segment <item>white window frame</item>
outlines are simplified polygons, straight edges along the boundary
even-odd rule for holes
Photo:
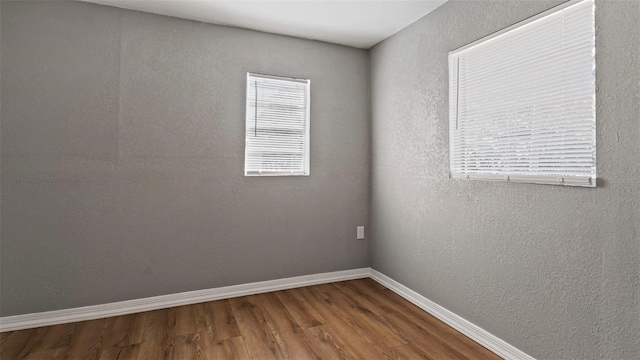
[[[519,173],[502,170],[499,168],[508,168],[504,165],[487,165],[483,162],[482,166],[468,167],[469,160],[460,160],[456,164],[454,157],[456,153],[456,138],[458,134],[459,98],[459,57],[468,51],[481,51],[483,46],[497,46],[493,40],[534,23],[539,20],[566,10],[574,6],[587,2],[592,6],[592,16],[595,11],[594,0],[572,0],[483,38],[464,46],[449,53],[450,113],[450,178],[455,179],[467,179],[500,181],[590,187],[596,187],[596,144],[595,85],[595,22],[592,36],[593,46],[593,87],[592,91],[593,97],[593,113],[585,121],[593,122],[593,147],[592,151],[593,157],[593,162],[589,172],[574,174],[564,168],[555,173],[536,173],[532,171]],[[538,159],[538,163],[533,162],[530,164],[539,165],[543,161]],[[519,156],[515,152],[508,155]],[[566,158],[571,157],[564,154],[562,156]],[[535,157],[532,155],[527,155],[531,159]],[[456,154],[460,154],[462,147]],[[494,166],[488,170],[487,166]],[[496,137],[488,140],[499,139]],[[476,149],[482,149],[476,145]],[[486,143],[480,146],[487,146]]]
[[[244,175],[247,176],[310,176],[310,79],[303,79],[262,74],[247,72],[246,83],[246,101],[245,106],[246,110],[245,119],[245,152]],[[255,108],[250,106],[249,101],[251,88],[250,81],[257,78],[272,79],[295,83],[300,83],[306,85],[305,98],[305,116],[304,153],[304,169],[300,171],[268,170],[249,170],[247,162],[248,156],[250,150],[249,141],[248,122],[256,116],[252,112],[256,110]]]

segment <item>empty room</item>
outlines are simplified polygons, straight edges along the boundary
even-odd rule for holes
[[[640,0],[286,0],[0,0],[0,359],[523,359],[640,359]]]

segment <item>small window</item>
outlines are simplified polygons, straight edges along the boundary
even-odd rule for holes
[[[461,179],[495,180],[594,187],[596,183],[596,159],[595,72],[594,0],[574,0],[454,51],[449,54],[450,90],[450,170],[452,178]]]
[[[245,156],[245,176],[279,176],[298,175],[305,176],[309,175],[309,140],[310,106],[310,80],[288,78],[248,73],[247,76],[246,113]]]

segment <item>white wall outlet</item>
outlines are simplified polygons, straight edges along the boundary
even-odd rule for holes
[[[359,240],[363,240],[365,238],[364,231],[364,226],[357,226],[357,239]]]

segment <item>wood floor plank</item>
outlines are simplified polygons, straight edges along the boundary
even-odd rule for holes
[[[275,293],[284,306],[302,329],[326,324],[326,321],[322,317],[304,298],[300,293],[298,289],[290,289],[292,290],[280,291]]]
[[[274,333],[274,338],[276,339],[277,353],[278,359],[322,359],[315,351],[309,340],[304,333],[300,329],[301,333],[285,332],[280,332]]]
[[[251,302],[248,297],[240,297],[238,298],[230,299],[231,307],[248,353],[248,356],[252,359],[278,359],[277,341],[267,326],[264,319]]]
[[[61,347],[67,347],[70,343],[71,337],[79,324],[66,324],[25,330],[8,333],[3,333],[0,342],[0,358],[4,359],[17,358],[15,359],[29,358],[33,358],[33,353],[40,353],[44,351]],[[12,344],[11,341],[18,342],[18,344]],[[14,340],[9,341],[10,337]]]
[[[175,342],[174,357],[176,359],[201,359],[205,358],[206,350],[205,352],[203,340],[204,340],[200,333],[194,333],[192,334],[188,334],[176,336]]]
[[[204,304],[206,332],[210,340],[221,340],[239,337],[240,335],[240,330],[237,323],[234,312],[232,310],[230,300],[220,300]]]
[[[408,317],[401,313],[390,313],[385,316],[385,321],[395,328],[400,329],[404,332],[411,342],[421,348],[427,349],[434,357],[444,359],[469,359],[469,358],[438,336],[433,334],[422,327],[412,318]]]
[[[2,339],[3,340],[0,344],[0,359],[15,359],[19,358],[20,354],[26,353],[25,351],[29,352],[29,346],[28,344],[33,335],[38,329],[28,329],[13,332],[9,334],[5,334]]]
[[[345,343],[331,330],[330,325],[322,325],[314,327],[308,328],[304,330],[307,335],[312,341],[314,345],[318,350],[320,352],[324,354],[326,359],[357,359],[357,352],[347,343]]]
[[[116,317],[115,322],[105,340],[105,348],[112,347],[123,347],[136,344],[140,344],[142,341],[146,317],[146,313],[140,313],[136,314],[133,314]]]
[[[45,327],[36,328],[29,331],[29,337],[26,341],[21,351],[16,356],[17,359],[22,359],[26,357],[30,354],[39,350],[43,350],[42,345],[43,339],[49,328]]]
[[[140,344],[135,344],[119,347],[109,347],[104,349],[100,357],[100,360],[126,360],[137,359],[141,357],[140,350]]]
[[[60,347],[47,350],[39,351],[31,353],[24,358],[24,360],[56,360],[71,359],[70,357],[66,357],[67,351],[67,347]],[[4,357],[0,357],[0,359],[5,359]],[[6,358],[9,360],[12,358]]]
[[[441,338],[451,346],[467,356],[476,359],[499,359],[496,355],[438,319],[402,298],[388,289],[373,293],[369,293],[369,295],[382,301],[388,301],[396,306],[397,310],[415,321],[422,327],[431,333]]]
[[[376,322],[378,326],[385,329],[389,332],[394,333],[398,338],[403,339],[405,344],[410,343],[410,342],[403,328],[397,327],[394,323],[390,323],[386,318],[386,315],[397,311],[397,308],[387,306],[383,306],[372,297],[369,296],[370,291],[360,291],[356,288],[349,287],[349,284],[341,283],[334,283],[333,286],[340,291],[343,297],[350,305],[354,310],[362,313],[368,316],[368,318]]]
[[[251,359],[248,354],[242,337],[236,337],[234,338],[226,339],[218,341],[212,344],[208,353],[211,356],[206,359],[235,360],[246,360]]]
[[[68,347],[71,343],[72,339],[76,333],[80,324],[81,323],[72,323],[68,324],[64,324],[56,325],[48,327],[48,330],[45,334],[39,347],[38,351],[43,350],[47,350],[56,349],[62,347]]]
[[[141,360],[146,359],[173,359],[174,351],[173,353],[175,338],[176,314],[175,308],[147,312],[142,340],[139,351]]]
[[[15,331],[13,332],[6,332],[0,333],[0,348],[1,348],[7,338],[11,336]]]
[[[398,307],[394,304],[391,304],[380,301],[372,294],[380,290],[372,288],[363,281],[355,281],[351,282],[342,282],[336,283],[333,285],[346,295],[355,299],[359,302],[365,304],[365,306],[378,315],[380,315],[391,312],[398,311]]]
[[[386,313],[401,312],[418,320],[421,326],[440,336],[443,340],[467,356],[480,359],[496,359],[495,355],[489,351],[479,346],[473,341],[429,314],[387,289],[379,291],[371,291],[371,288],[366,283],[358,281],[346,283],[338,283],[334,285],[347,294],[351,291],[351,295],[359,301],[368,304],[378,304],[372,307],[377,314]],[[394,328],[390,323],[390,328]]]
[[[269,293],[246,297],[252,304],[261,310],[264,317],[274,331],[280,333],[288,332],[301,333],[302,330],[298,323],[282,304],[277,296],[272,293]]]
[[[440,359],[440,358],[429,355],[429,352],[424,350],[412,343],[407,344],[392,348],[388,350],[388,352],[392,359],[415,359],[436,360]]]
[[[370,288],[374,291],[387,289],[385,286],[374,280],[370,278],[366,278],[362,279],[358,279],[356,282],[360,283]]]
[[[105,338],[111,329],[114,323],[116,318],[108,318],[102,319],[80,322],[77,333],[72,339],[65,356],[66,357],[74,359],[99,359],[104,346],[104,342]]]
[[[274,342],[271,348],[275,356],[279,359],[318,359],[320,358],[314,351],[308,340],[300,327],[290,314],[284,307],[276,295],[272,293],[248,296],[243,299],[244,309],[250,309],[258,324],[253,326],[259,326],[264,333],[269,333]],[[242,332],[244,340],[249,344],[251,343],[248,335]]]
[[[176,307],[176,327],[175,332],[176,336],[192,334],[199,332],[206,329],[206,324],[204,304],[194,304],[192,305],[188,305]]]
[[[264,318],[267,325],[274,337],[278,340],[277,345],[281,354],[279,358],[300,359],[320,359],[303,330],[297,322],[281,302],[276,294],[271,293],[267,293],[250,298],[259,310]]]
[[[323,284],[316,287],[317,291],[322,291],[327,298],[327,302],[333,304],[334,309],[337,313],[341,313],[359,325],[369,336],[372,340],[372,343],[378,344],[384,348],[389,348],[409,343],[402,335],[394,331],[380,318],[368,308],[360,303],[352,297],[346,296],[338,290],[336,286],[332,284]]]
[[[0,334],[0,359],[99,359],[103,360],[118,359],[144,360],[151,359],[337,359],[500,359],[494,354],[426,312],[369,278],[287,290],[103,319],[17,331]]]
[[[301,288],[300,292],[319,313],[328,321],[335,334],[334,338],[347,339],[350,345],[354,350],[357,358],[372,359],[385,358],[386,354],[382,345],[376,343],[372,335],[349,317],[342,312],[337,311],[336,306],[332,304],[326,293],[320,291],[315,287]]]

